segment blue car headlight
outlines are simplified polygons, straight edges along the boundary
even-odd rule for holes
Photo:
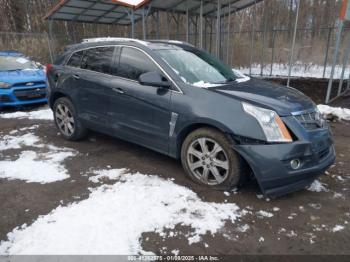
[[[0,90],[2,88],[3,89],[10,88],[12,85],[11,84],[6,82],[1,82],[0,80]]]
[[[258,122],[263,130],[266,137],[267,141],[272,142],[293,142],[292,138],[288,130],[285,125],[281,119],[275,111],[264,108],[258,107],[244,102],[242,103],[244,111],[254,117]]]

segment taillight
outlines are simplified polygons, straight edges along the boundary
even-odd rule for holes
[[[53,65],[54,64],[47,64],[46,67],[45,72],[46,70],[46,75],[48,75],[49,71],[52,69]]]

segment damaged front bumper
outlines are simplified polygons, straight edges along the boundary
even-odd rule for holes
[[[239,144],[232,146],[249,164],[253,171],[262,191],[265,196],[276,197],[302,189],[308,186],[331,165],[335,162],[335,152],[332,137],[329,129],[327,127],[310,132],[305,133],[304,138],[291,143],[271,144]],[[291,164],[293,160],[297,160],[299,163],[296,168]]]

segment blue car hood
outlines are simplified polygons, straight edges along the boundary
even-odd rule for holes
[[[233,83],[229,85],[222,86],[211,88],[212,91],[218,92],[225,95],[250,101],[259,105],[270,108],[274,110],[281,116],[285,116],[289,115],[294,112],[312,109],[316,107],[312,100],[296,89],[256,79],[252,79],[243,83]]]
[[[6,71],[0,71],[0,82],[6,82],[12,84],[27,82],[30,82],[45,81],[46,78],[44,70],[40,69],[34,69],[32,70],[26,70]]]

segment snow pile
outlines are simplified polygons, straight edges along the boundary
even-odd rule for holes
[[[0,151],[11,149],[18,149],[22,147],[23,146],[27,146],[27,147],[36,145],[40,140],[38,137],[31,133],[29,133],[22,136],[18,136],[6,135],[0,139]]]
[[[45,183],[49,183],[69,178],[68,172],[62,164],[62,161],[77,154],[74,150],[67,148],[59,148],[53,145],[49,145],[43,144],[39,137],[38,137],[32,133],[28,133],[20,136],[5,135],[4,137],[0,137],[0,152],[11,149],[21,149],[24,147],[33,147],[42,149],[45,152],[37,152],[29,150],[25,151],[22,151],[16,160],[0,160],[0,179],[6,179],[10,180],[19,179],[28,182]],[[26,130],[36,128],[36,126],[33,127],[25,128]]]
[[[60,165],[62,161],[69,157],[74,156],[74,152],[61,152],[43,153],[39,153],[32,151],[22,151],[18,159],[14,161],[9,160],[5,161],[0,161],[0,178],[4,179],[13,180],[18,179],[23,180],[27,182],[34,182],[43,184],[63,180],[69,178],[68,173],[64,166]]]
[[[258,216],[258,217],[262,218],[265,217],[269,218],[273,217],[273,214],[269,212],[261,210],[256,213]]]
[[[320,65],[310,64],[306,64],[301,62],[297,62],[292,66],[291,76],[298,77],[306,77],[323,78],[323,73],[324,67]],[[288,64],[284,64],[274,63],[272,66],[272,76],[283,76],[287,77],[289,68]],[[261,69],[260,64],[252,64],[251,73],[253,75],[260,75]],[[342,66],[338,64],[335,68],[334,79],[340,79],[342,70]],[[265,76],[269,76],[271,71],[271,64],[267,64],[264,66],[263,75]],[[326,68],[325,77],[328,78],[330,77],[332,66],[327,66]],[[249,74],[251,68],[247,67],[243,67],[245,68],[240,68],[241,71],[246,74]],[[350,71],[347,67],[344,76],[349,76]]]
[[[331,232],[337,232],[342,231],[345,227],[341,225],[338,225],[334,226],[331,230]]]
[[[327,105],[323,105],[321,104],[317,106],[317,107],[321,113],[326,119],[330,117],[332,118],[334,116],[339,119],[342,120],[346,120],[350,121],[350,109],[338,107],[331,107]]]
[[[316,192],[328,192],[328,189],[324,186],[326,185],[322,183],[318,180],[316,180],[307,188],[309,191]]]
[[[239,217],[243,215],[236,204],[221,204],[202,201],[194,192],[185,187],[177,185],[169,180],[165,180],[156,176],[149,176],[137,173],[123,175],[123,180],[109,186],[105,185],[93,190],[89,198],[78,203],[74,203],[66,207],[60,206],[47,215],[39,217],[32,225],[16,228],[8,234],[8,240],[0,243],[0,254],[87,254],[147,254],[142,249],[140,241],[143,232],[156,232],[165,237],[164,229],[174,229],[175,224],[191,228],[187,236],[189,241],[201,241],[201,235],[208,233],[215,234],[222,228],[227,220],[234,222]]]
[[[99,183],[101,180],[106,179],[113,180],[117,180],[124,172],[125,174],[126,169],[113,169],[111,170],[102,170],[94,171],[94,174],[96,174],[96,176],[93,176],[89,177],[89,181],[93,182],[94,183]]]
[[[4,118],[8,119],[12,118],[25,119],[47,120],[53,120],[53,113],[51,109],[47,108],[43,109],[37,110],[36,111],[20,112],[8,113],[0,114],[0,118]]]

